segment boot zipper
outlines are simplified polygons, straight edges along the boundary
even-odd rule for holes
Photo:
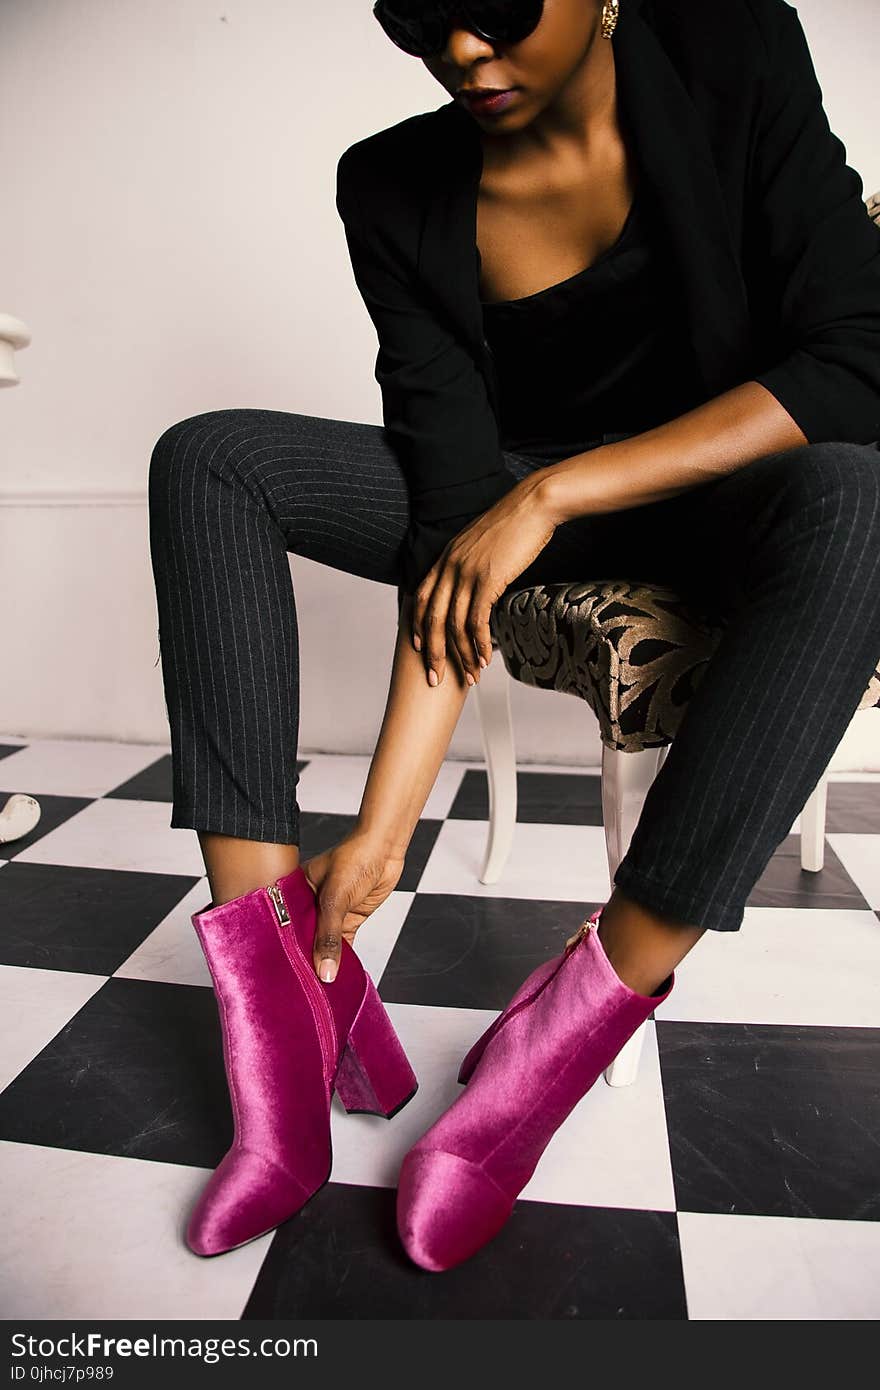
[[[568,938],[555,970],[538,987],[534,993],[521,1000],[506,1015],[503,1010],[497,1017],[485,1036],[487,1044],[495,1034],[522,1010],[532,1005],[553,981],[561,968],[579,944],[590,932],[598,929],[598,919],[602,909],[600,908],[582,922],[572,937]]]
[[[320,984],[309,963],[305,960],[292,929],[292,919],[279,886],[276,882],[266,886],[266,891],[272,901],[278,921],[279,931],[287,955],[302,985],[313,1014],[323,1058],[325,1079],[329,1085],[335,1064],[337,1043],[335,1025],[330,1008]]]
[[[590,931],[598,930],[598,919],[601,909],[597,909],[593,914],[585,919],[578,928],[574,935],[567,940],[565,944],[565,954],[569,953],[588,935]]]

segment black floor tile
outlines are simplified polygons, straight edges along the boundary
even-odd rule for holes
[[[242,1316],[244,1320],[290,1318],[391,1319],[681,1319],[687,1316],[675,1214],[520,1202],[500,1234],[462,1266],[439,1274],[421,1270],[408,1259],[396,1231],[394,1190],[329,1183],[295,1217],[278,1229]]]
[[[566,939],[598,904],[425,893],[415,897],[380,981],[382,997],[387,1002],[501,1010],[527,975],[545,961],[562,952]]]
[[[310,811],[303,808],[300,812],[300,830],[299,857],[301,863],[330,849],[351,833],[357,822],[357,814],[348,814],[314,811]]]
[[[748,898],[748,906],[820,909],[826,910],[847,909],[866,909],[868,905],[829,843],[825,843],[823,870],[816,872],[801,869],[801,840],[799,835],[789,835],[778,846]]]
[[[661,1021],[656,1024],[677,1210],[866,1221],[880,1219],[879,1153],[880,1149],[880,1029],[683,1023]]]
[[[161,801],[171,803],[173,798],[172,779],[172,763],[171,754],[166,754],[104,795],[109,799],[124,799]]]
[[[598,825],[602,825],[601,784],[599,774],[532,772],[519,770],[517,774],[517,822]],[[467,769],[449,812],[449,819],[474,819],[488,821],[489,815],[488,775],[481,769]]]
[[[195,877],[13,861],[0,871],[0,964],[111,975],[132,953],[199,880]]]
[[[880,833],[880,787],[877,783],[843,782],[829,781],[827,788],[826,813],[826,833]]]
[[[15,792],[22,792],[30,795],[34,795],[40,806],[40,818],[35,827],[25,835],[7,843],[0,844],[0,859],[11,860],[94,802],[94,797],[53,796],[42,793],[38,795],[31,793],[24,787],[11,787],[0,791],[0,807]]]
[[[443,825],[443,820],[424,817],[418,821],[407,848],[403,870],[396,886],[396,891],[416,892],[427,862],[433,850]]]
[[[232,1139],[232,1116],[223,1071],[221,1034],[213,991],[204,987],[147,982],[117,977],[109,980],[0,1095],[0,1138],[18,1142],[215,1168]]]

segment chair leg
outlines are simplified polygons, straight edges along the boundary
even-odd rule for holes
[[[634,1083],[637,1078],[644,1038],[647,1025],[643,1023],[623,1047],[617,1056],[604,1072],[604,1079],[608,1085],[616,1087],[628,1086]]]
[[[647,794],[666,755],[668,746],[631,753],[612,748],[602,743],[601,786],[609,881],[612,885],[617,867],[627,851]],[[646,1025],[642,1025],[629,1040],[615,1059],[604,1071],[604,1080],[611,1086],[631,1085],[636,1080]]]
[[[807,801],[800,815],[801,839],[801,866],[803,870],[817,872],[823,869],[824,858],[827,791],[827,776],[823,774]]]
[[[497,648],[488,666],[483,670],[475,687],[479,720],[489,791],[489,824],[484,862],[478,879],[485,884],[498,882],[509,855],[515,830],[517,811],[517,770],[509,692],[511,681],[500,652]]]

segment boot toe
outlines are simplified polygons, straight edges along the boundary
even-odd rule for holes
[[[314,1193],[291,1175],[284,1173],[260,1155],[241,1149],[229,1151],[206,1184],[190,1216],[185,1233],[186,1244],[194,1254],[205,1256],[224,1253],[266,1233],[297,1212]]]
[[[478,1165],[455,1154],[440,1149],[408,1152],[402,1164],[397,1191],[397,1221],[400,1237],[408,1255],[420,1267],[433,1272],[444,1271],[469,1258],[500,1231],[512,1211],[513,1201],[492,1182]]]

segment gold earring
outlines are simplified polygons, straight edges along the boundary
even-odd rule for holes
[[[602,37],[606,39],[611,39],[618,18],[619,8],[619,0],[604,0],[601,16],[601,27]]]

